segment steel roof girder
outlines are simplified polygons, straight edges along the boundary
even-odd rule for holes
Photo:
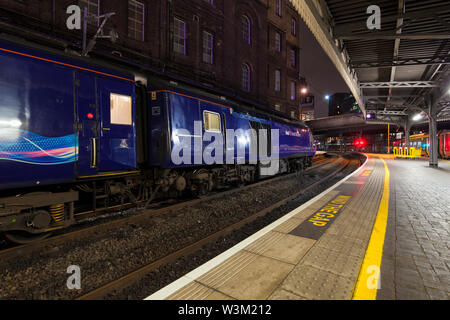
[[[387,61],[365,61],[353,62],[350,64],[352,68],[356,69],[371,68],[386,68],[406,66],[432,65],[446,64],[450,64],[450,55],[444,56],[431,57],[417,58],[413,58],[399,59]]]
[[[345,34],[334,36],[338,39],[343,40],[398,40],[396,39],[405,40],[443,40],[450,39],[450,33],[444,33],[440,34],[436,33],[422,34],[401,34],[389,32],[389,33],[374,32],[369,34],[368,33],[356,34]]]
[[[406,116],[409,114],[404,111],[388,110],[369,110],[366,112],[378,115],[393,115],[402,116]]]
[[[433,81],[392,81],[388,82],[364,82],[359,84],[360,89],[377,88],[431,88],[438,87],[437,83]]]

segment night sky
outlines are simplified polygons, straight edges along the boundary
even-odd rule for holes
[[[324,98],[326,94],[332,94],[338,92],[350,92],[347,86],[326,53],[323,50],[320,45],[315,39],[314,35],[310,31],[305,23],[301,20],[300,25],[301,46],[300,57],[300,74],[305,77],[310,87],[311,92],[315,97],[315,116],[318,118],[328,116],[328,102]]]

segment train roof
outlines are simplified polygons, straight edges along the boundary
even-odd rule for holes
[[[153,77],[149,74],[148,83],[149,87],[153,87],[159,89],[162,91],[173,92],[189,96],[193,98],[202,100],[206,99],[215,104],[223,106],[223,107],[232,108],[234,112],[246,114],[267,120],[274,121],[303,128],[309,128],[303,121],[295,121],[287,119],[281,116],[283,114],[278,112],[270,113],[247,104],[243,104],[227,97],[217,95],[217,94],[200,89],[181,83],[172,81],[168,79],[164,79]]]

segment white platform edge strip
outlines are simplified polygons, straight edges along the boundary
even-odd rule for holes
[[[143,300],[164,300],[187,285],[213,269],[240,251],[277,227],[314,203],[331,191],[362,171],[366,166],[369,160],[369,156],[366,155],[366,160],[362,166],[352,173],[340,181],[323,192],[274,222],[259,231],[216,257],[197,268],[175,281],[146,298]]]

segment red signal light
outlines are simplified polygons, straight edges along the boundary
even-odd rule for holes
[[[354,145],[359,148],[363,148],[367,145],[367,141],[366,140],[361,138],[362,139],[358,139],[354,141]]]
[[[92,118],[93,120],[94,116],[92,113],[88,113],[87,116],[87,118],[91,120]]]

